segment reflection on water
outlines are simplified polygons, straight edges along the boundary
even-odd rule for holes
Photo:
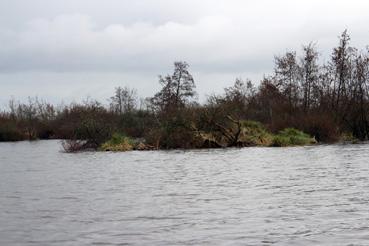
[[[271,244],[284,245],[339,245],[351,244],[369,245],[369,145],[344,145],[286,148],[253,148],[218,150],[137,152],[117,153],[91,153],[69,154],[60,153],[59,141],[38,141],[40,142],[0,143],[0,245],[200,245],[267,245]]]

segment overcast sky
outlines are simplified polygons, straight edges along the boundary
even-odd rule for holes
[[[159,89],[157,76],[172,72],[173,61],[187,61],[194,76],[200,98],[213,92],[221,92],[223,87],[232,85],[236,77],[250,78],[257,82],[266,74],[270,74],[273,69],[273,57],[288,50],[300,50],[303,43],[315,42],[323,58],[328,57],[333,46],[337,44],[340,33],[347,28],[352,38],[352,44],[363,50],[369,43],[369,1],[365,0],[340,1],[336,0],[167,0],[0,0],[0,106],[5,105],[11,96],[23,100],[28,96],[38,96],[54,103],[76,101],[89,96],[105,102],[117,85],[135,87],[141,96],[151,96]]]

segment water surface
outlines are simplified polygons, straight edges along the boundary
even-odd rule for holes
[[[40,141],[36,142],[0,143],[0,245],[369,245],[369,144],[283,148],[255,148],[208,150],[110,153],[89,153],[69,154],[61,153],[59,141]]]

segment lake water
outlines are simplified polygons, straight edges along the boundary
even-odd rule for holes
[[[0,245],[295,245],[369,245],[369,144],[283,148],[256,148],[180,151],[130,152],[122,153],[89,153],[67,154],[61,152],[59,141],[37,141],[39,142],[0,143]]]

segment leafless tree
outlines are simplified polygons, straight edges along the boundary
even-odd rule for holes
[[[299,97],[299,68],[296,57],[296,52],[288,52],[283,56],[275,57],[275,84],[279,90],[281,90],[283,94],[287,96],[291,114],[293,108],[297,106]]]
[[[115,90],[115,94],[114,96],[110,98],[110,109],[114,112],[120,114],[131,112],[137,107],[137,91],[126,86],[127,87],[116,87]]]
[[[306,113],[309,110],[312,103],[317,101],[318,99],[317,83],[319,74],[318,53],[315,48],[314,44],[311,43],[303,47],[304,54],[301,59],[301,63],[300,67],[302,88],[303,92],[303,108]]]
[[[189,65],[185,62],[174,62],[174,74],[163,77],[164,76],[159,76],[159,82],[162,86],[162,88],[151,100],[153,105],[155,105],[161,110],[173,109],[180,108],[184,106],[189,103],[192,98],[196,95],[195,89],[195,85],[194,80],[188,69]]]

